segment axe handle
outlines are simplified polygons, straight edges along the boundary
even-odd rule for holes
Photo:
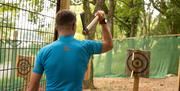
[[[87,30],[89,30],[98,22],[99,16],[96,16],[87,27]]]

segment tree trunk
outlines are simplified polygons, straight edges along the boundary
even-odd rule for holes
[[[96,7],[95,8],[93,13],[92,14],[90,8],[90,4],[89,0],[83,0],[83,9],[85,13],[86,19],[85,17],[85,21],[86,25],[90,23],[93,19],[94,17],[94,13],[98,10],[102,10],[103,8],[104,5],[105,7],[105,0],[99,0],[93,1],[96,3],[94,3]],[[95,89],[95,87],[93,81],[93,57],[91,57],[91,60],[90,58],[89,62],[86,74],[85,73],[85,78],[83,82],[83,88],[88,89]],[[90,31],[89,35],[86,36],[86,40],[87,39],[93,40],[95,37],[96,25],[94,25],[91,30],[88,31]]]
[[[135,37],[137,32],[137,23],[139,15],[139,12],[136,12],[133,16],[132,14],[131,21],[131,26],[130,33],[129,37]],[[130,8],[135,9],[136,0],[135,2],[135,0],[131,0],[130,4],[129,2]]]
[[[131,24],[130,37],[135,37],[137,32],[137,25],[138,17],[134,15],[132,17]]]
[[[56,14],[59,10],[68,9],[70,8],[70,0],[57,0],[56,10]],[[54,36],[53,40],[56,41],[57,40],[59,36],[57,30],[55,28],[54,32]]]
[[[110,5],[109,6],[108,18],[108,22],[112,36],[114,35],[114,29],[113,24],[114,26],[114,19],[113,21],[114,15],[115,5],[115,1],[113,0],[109,0]]]
[[[70,0],[60,0],[60,10],[67,9],[71,8],[70,7]]]
[[[88,64],[87,71],[86,71],[83,83],[83,88],[86,89],[94,89],[95,87],[93,81],[93,57],[91,57]],[[89,1],[90,0],[83,0],[83,9],[85,13],[85,17],[86,15],[85,20],[85,24],[87,24],[84,26],[87,26],[94,17],[90,10]],[[95,36],[95,33],[94,35],[96,28],[96,26],[93,26],[89,33],[90,34],[84,37],[87,39],[93,40]]]

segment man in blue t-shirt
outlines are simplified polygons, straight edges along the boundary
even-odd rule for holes
[[[85,72],[86,71],[88,62],[90,58],[93,54],[98,54],[109,51],[113,48],[112,37],[107,24],[106,23],[104,16],[105,16],[104,11],[97,11],[95,15],[100,17],[99,18],[99,22],[102,27],[102,41],[100,42],[92,40],[86,40],[82,41],[74,39],[74,35],[76,31],[76,17],[74,13],[68,10],[65,10],[58,12],[56,18],[55,23],[56,21],[56,25],[55,27],[58,32],[59,36],[58,40],[57,40],[50,44],[42,48],[39,52],[36,58],[35,64],[30,81],[28,89],[28,91],[38,91],[40,80],[44,72],[46,76],[46,91],[82,91],[82,84]]]

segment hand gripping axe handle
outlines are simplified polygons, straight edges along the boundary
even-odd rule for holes
[[[84,12],[80,14],[83,28],[83,34],[85,35],[89,34],[89,30],[98,22],[99,16],[96,16],[86,28],[85,20],[85,16],[86,17]]]

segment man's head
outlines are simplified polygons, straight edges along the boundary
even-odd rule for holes
[[[58,29],[58,32],[62,32],[64,35],[64,32],[66,36],[66,34],[70,34],[75,33],[76,27],[76,17],[75,13],[72,12],[68,10],[61,10],[63,11],[59,11],[56,16],[56,21],[55,19],[56,26],[55,27],[57,31]]]

